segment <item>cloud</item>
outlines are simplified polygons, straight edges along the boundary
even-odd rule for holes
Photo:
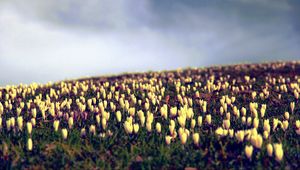
[[[199,66],[245,62],[256,62],[283,59],[288,60],[299,59],[300,55],[299,47],[300,41],[296,8],[285,1],[276,1],[268,6],[266,1],[242,1],[232,0],[227,3],[217,3],[205,1],[198,2],[189,0],[185,1],[140,1],[136,0],[124,1],[93,0],[83,1],[74,0],[48,1],[31,0],[27,1],[12,0],[0,2],[0,85],[23,83],[29,83],[35,81],[43,83],[51,80],[56,81],[68,78],[77,78],[83,76],[93,76],[105,74],[112,74],[124,72],[174,69],[178,67]]]
[[[7,25],[0,28],[0,36],[3,37],[0,41],[0,71],[7,74],[0,74],[1,81],[9,84],[13,83],[37,81],[43,82],[53,80],[61,80],[67,78],[74,78],[87,75],[94,75],[116,73],[127,71],[145,71],[153,69],[157,70],[166,67],[173,69],[180,66],[183,63],[187,64],[185,58],[179,58],[183,55],[183,49],[156,32],[146,29],[123,32],[95,32],[72,30],[45,24],[33,20],[29,22],[17,12],[12,10],[2,10],[0,16],[0,25]],[[178,60],[172,61],[173,57]]]

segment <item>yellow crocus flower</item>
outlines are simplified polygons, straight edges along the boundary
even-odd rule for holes
[[[229,129],[230,127],[230,120],[228,119],[224,120],[223,121],[223,126],[225,129]]]
[[[156,131],[159,133],[161,133],[161,125],[158,121],[156,124]]]
[[[120,111],[117,111],[116,113],[116,117],[118,122],[121,122],[122,115]]]
[[[179,137],[180,137],[180,140],[183,145],[186,144],[187,140],[187,134],[186,133],[182,133]]]
[[[272,157],[273,151],[273,146],[269,143],[267,146],[267,150],[268,156]]]
[[[135,134],[137,134],[139,130],[139,124],[137,123],[136,122],[133,126],[133,130]]]
[[[68,121],[68,125],[70,129],[73,127],[73,121],[74,123],[73,117],[69,117]]]
[[[20,116],[17,118],[17,122],[19,130],[22,130],[23,126],[23,120],[22,116]]]
[[[274,148],[274,150],[275,158],[278,162],[282,160],[283,158],[284,153],[282,148],[282,144],[273,144]]]
[[[245,153],[248,159],[251,159],[253,151],[253,146],[252,145],[249,145],[245,146]]]
[[[202,125],[202,116],[198,116],[197,121],[199,127],[203,126]]]
[[[199,144],[199,133],[194,133],[192,137],[193,139],[194,144],[197,145]]]
[[[219,127],[220,128],[217,128],[215,132],[217,134],[215,135],[222,136],[223,136],[223,128]]]
[[[285,119],[288,120],[289,118],[289,112],[285,112],[284,115]]]
[[[152,130],[152,123],[148,122],[146,124],[146,128],[148,132],[151,132]]]
[[[300,129],[300,120],[296,120],[295,125],[297,129]]]
[[[101,120],[101,124],[103,129],[105,130],[107,127],[107,119],[104,118],[104,116]]]
[[[97,124],[100,125],[100,119],[101,121],[100,116],[99,114],[98,114],[95,116]]]
[[[242,130],[238,131],[237,131],[235,135],[237,139],[239,142],[243,142],[245,135],[244,131]]]
[[[258,128],[259,124],[259,119],[258,118],[254,118],[253,121],[253,126],[254,128]]]
[[[196,124],[196,120],[194,119],[192,119],[191,122],[191,127],[193,130]]]
[[[282,122],[283,128],[283,130],[286,131],[288,129],[289,123],[287,120],[285,120]]]
[[[169,145],[170,145],[172,137],[168,135],[168,136],[165,137],[166,144]]]
[[[127,121],[124,122],[124,127],[127,134],[131,134],[133,131],[133,127],[131,123]]]
[[[172,107],[170,110],[170,115],[173,117],[177,115],[177,107],[175,106],[176,107]]]
[[[33,143],[31,138],[30,137],[27,141],[27,149],[28,151],[32,151],[33,147]]]
[[[211,116],[209,113],[207,116],[206,114],[206,122],[210,125],[212,121]]]
[[[28,122],[26,123],[27,129],[28,134],[31,134],[32,130],[32,123],[30,122]]]
[[[95,125],[90,125],[89,130],[89,132],[93,134],[94,135],[96,135],[96,129]]]
[[[59,120],[55,120],[53,123],[53,126],[56,133],[58,130],[59,124]]]
[[[64,128],[61,130],[63,139],[66,140],[68,136],[68,132],[66,128]]]

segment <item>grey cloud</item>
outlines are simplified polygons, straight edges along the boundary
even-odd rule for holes
[[[181,1],[167,1],[163,0],[147,1],[132,0],[128,1],[91,0],[85,1],[72,0],[46,1],[32,0],[28,1],[14,0],[0,1],[0,86],[8,84],[38,82],[56,81],[68,78],[77,78],[83,76],[93,76],[105,74],[114,74],[124,72],[174,69],[179,67],[198,66],[205,66],[217,64],[227,64],[245,62],[257,62],[275,60],[300,60],[300,51],[299,22],[297,17],[299,13],[299,4],[295,1],[242,0],[216,1],[195,1],[191,0]]]

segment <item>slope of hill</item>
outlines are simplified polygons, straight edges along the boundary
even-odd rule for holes
[[[12,168],[49,169],[69,168],[76,169],[82,168],[121,169],[157,168],[178,169],[189,167],[215,169],[242,168],[288,168],[295,169],[300,166],[300,107],[299,103],[300,83],[300,61],[295,62],[281,62],[258,64],[243,64],[227,66],[217,66],[206,68],[196,68],[171,71],[127,74],[117,76],[92,78],[58,82],[53,84],[39,84],[33,83],[29,85],[9,86],[0,89],[0,169],[6,169]]]

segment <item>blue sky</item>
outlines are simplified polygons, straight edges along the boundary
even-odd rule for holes
[[[49,1],[33,0],[24,1],[18,0],[0,0],[0,86],[23,83],[56,81],[77,78],[85,76],[94,76],[127,72],[158,70],[166,70],[189,67],[200,67],[213,65],[252,62],[260,62],[280,60],[300,60],[300,51],[300,3],[296,1],[278,0],[236,0],[222,1],[218,0],[202,1],[187,0],[183,1],[149,0],[118,0],[114,1],[108,0],[53,0]]]

